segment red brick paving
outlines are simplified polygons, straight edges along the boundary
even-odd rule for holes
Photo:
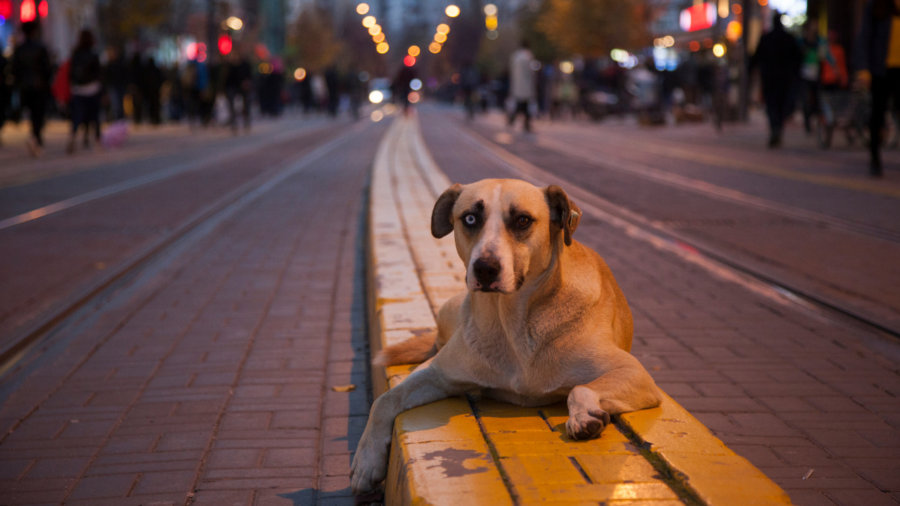
[[[259,199],[208,235],[180,248],[144,274],[99,313],[67,331],[57,343],[24,370],[0,384],[0,429],[6,434],[0,445],[0,503],[7,505],[44,504],[144,504],[289,505],[318,499],[320,504],[349,504],[349,461],[369,410],[360,222],[366,176],[382,129],[377,124]],[[329,386],[356,383],[353,393],[336,393]]]
[[[635,319],[634,355],[646,366],[660,386],[706,425],[731,448],[757,466],[788,492],[794,503],[803,506],[846,506],[897,505],[900,500],[900,375],[900,345],[876,339],[793,306],[776,303],[739,286],[713,277],[709,272],[623,234],[620,230],[586,215],[575,237],[600,253],[609,264],[630,303]],[[437,163],[454,182],[466,183],[490,177],[516,177],[495,161],[471,149],[459,149],[450,133],[453,123],[439,118],[437,112],[422,113],[423,135]],[[546,170],[558,173],[564,169],[531,161]],[[802,479],[812,469],[809,479]]]

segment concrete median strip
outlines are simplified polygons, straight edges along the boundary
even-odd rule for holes
[[[493,506],[540,503],[576,504],[614,501],[618,504],[704,504],[708,505],[791,504],[786,493],[750,463],[729,449],[692,415],[666,395],[662,407],[621,415],[605,429],[600,439],[577,443],[566,436],[567,411],[564,404],[531,409],[472,397],[448,399],[405,412],[396,419],[385,491],[386,504],[489,504]],[[445,301],[464,288],[464,270],[458,258],[452,236],[439,240],[430,235],[430,214],[435,199],[451,183],[428,154],[415,119],[397,118],[378,149],[372,175],[369,224],[368,278],[371,351],[436,328],[434,314]],[[402,381],[414,367],[372,368],[372,385],[376,396]]]

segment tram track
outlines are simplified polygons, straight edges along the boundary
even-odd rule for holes
[[[291,162],[268,169],[228,192],[181,221],[160,237],[141,248],[76,292],[59,301],[5,341],[0,351],[0,382],[4,380],[16,371],[26,358],[37,356],[42,349],[46,349],[63,330],[93,314],[138,276],[177,245],[198,239],[288,178],[302,171],[369,126],[368,121],[346,129],[341,133]],[[120,185],[112,185],[73,199],[67,199],[69,205],[54,205],[53,213],[61,212],[84,203],[124,192],[198,168],[192,163],[181,167],[180,171],[163,171],[125,181]],[[263,147],[287,140],[292,133],[286,132],[271,140],[248,149],[231,150],[203,163],[205,167],[221,159],[231,159],[239,152],[248,154]],[[10,222],[6,229],[44,216],[36,215],[17,222]]]
[[[691,263],[702,267],[721,279],[740,284],[746,288],[781,304],[799,306],[820,316],[895,343],[900,343],[900,329],[891,323],[861,312],[834,298],[798,285],[723,250],[606,199],[561,176],[549,172],[496,145],[478,133],[457,125],[450,126],[450,131],[462,142],[480,151],[496,161],[514,177],[524,179],[542,187],[551,184],[564,185],[570,195],[578,201],[585,213],[659,249],[672,253]],[[656,169],[638,175],[654,179],[665,179],[670,185],[688,188],[701,193],[714,193],[716,197],[807,222],[876,237],[890,241],[900,241],[900,236],[890,232],[810,212],[800,212],[788,206],[774,205],[765,200],[719,191],[676,178],[670,178]],[[606,168],[611,163],[607,161],[601,165]],[[613,168],[627,172],[631,169]]]

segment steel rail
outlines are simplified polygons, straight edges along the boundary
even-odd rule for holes
[[[287,131],[267,139],[263,142],[242,146],[236,146],[216,154],[212,158],[202,157],[198,160],[183,163],[113,184],[28,211],[15,216],[0,220],[0,231],[56,213],[99,199],[136,188],[148,184],[166,179],[211,165],[229,160],[235,157],[242,156],[265,147],[288,139],[297,132]],[[323,126],[304,131],[304,135],[312,134],[327,127]]]
[[[721,250],[707,245],[590,192],[558,175],[552,174],[495,145],[479,134],[454,126],[450,131],[461,140],[477,148],[499,162],[511,173],[538,185],[565,184],[570,194],[582,203],[583,211],[622,230],[628,235],[650,243],[655,247],[673,253],[690,262],[700,266],[719,277],[741,285],[754,292],[783,304],[797,305],[831,320],[890,339],[894,343],[900,342],[900,329],[850,308],[838,301],[792,284],[734,258]]]
[[[18,364],[39,346],[51,344],[52,337],[87,314],[97,310],[125,285],[179,243],[188,240],[195,240],[211,232],[214,228],[265,193],[275,188],[288,178],[300,172],[369,126],[369,121],[352,128],[301,157],[293,163],[271,169],[255,177],[184,220],[170,232],[125,260],[89,286],[60,302],[15,336],[8,345],[0,349],[0,382],[5,381],[7,377],[15,371]]]

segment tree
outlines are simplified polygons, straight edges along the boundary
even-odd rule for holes
[[[142,31],[156,29],[168,21],[171,9],[170,0],[111,0],[99,6],[102,31],[108,41],[119,46],[129,40],[139,39]]]
[[[323,70],[333,63],[341,48],[340,42],[336,39],[330,15],[323,9],[311,6],[303,10],[289,32],[286,51],[286,56],[290,63],[298,65],[312,71],[319,71]]]
[[[545,0],[536,26],[560,51],[570,54],[579,54],[589,57],[598,57],[608,55],[610,50],[617,47],[627,48],[644,46],[649,43],[648,26],[648,9],[645,1],[599,0]]]

